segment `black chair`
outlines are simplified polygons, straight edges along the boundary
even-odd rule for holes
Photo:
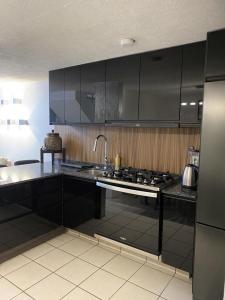
[[[15,166],[20,165],[29,164],[38,163],[41,161],[37,160],[21,160],[19,161],[15,161],[14,164]]]
[[[1,164],[0,163],[0,168],[5,167],[7,167],[7,165]]]

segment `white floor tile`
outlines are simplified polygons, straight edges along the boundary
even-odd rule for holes
[[[129,281],[156,294],[160,295],[171,279],[172,277],[169,275],[160,271],[151,268],[145,265],[144,265],[133,275]]]
[[[125,281],[109,273],[102,270],[99,270],[91,276],[85,281],[81,284],[81,288],[82,288],[87,291],[103,300],[108,299],[125,283]]]
[[[82,259],[95,265],[98,267],[101,267],[114,257],[116,254],[111,251],[110,251],[98,246],[94,247],[89,250],[79,257],[83,258]]]
[[[67,233],[64,233],[48,241],[49,244],[55,247],[58,247],[72,240],[73,238],[74,240],[74,236]]]
[[[61,300],[77,300],[75,299],[80,300],[99,300],[99,299],[87,292],[83,290],[78,287],[79,288],[77,288],[71,292]]]
[[[54,274],[51,274],[51,275],[41,281],[30,288],[26,291],[30,296],[37,300],[58,300],[60,299],[72,290],[75,286],[67,281],[58,276]]]
[[[3,277],[4,276],[19,268],[28,263],[32,261],[31,260],[27,258],[22,255],[19,255],[15,257],[4,262],[0,264],[0,273]]]
[[[34,260],[43,255],[55,249],[55,248],[47,243],[42,243],[44,244],[41,244],[23,253],[23,255],[33,260]]]
[[[192,285],[189,283],[176,278],[173,278],[172,280],[162,294],[162,297],[169,300],[181,300],[179,299],[186,300],[192,300]]]
[[[118,255],[106,264],[103,268],[105,270],[115,275],[127,280],[142,266],[142,264],[138,262],[129,259],[129,258],[119,255]]]
[[[16,287],[11,283],[6,280],[7,279],[1,278],[0,281],[0,299],[3,300],[7,300],[11,299],[17,295],[21,293],[21,290]]]
[[[91,242],[80,239],[75,237],[73,240],[67,243],[60,247],[63,250],[75,256],[78,256],[82,254],[86,251],[95,246],[93,245],[96,245]]]
[[[26,294],[24,293],[22,293],[20,294],[11,300],[34,300]]]
[[[159,298],[156,295],[141,288],[131,283],[128,282],[123,286],[115,293],[111,299],[114,300],[156,300]]]
[[[74,259],[74,256],[73,256],[58,249],[56,249],[36,259],[36,262],[40,264],[46,268],[52,271],[55,271],[66,264],[67,263]]]
[[[67,264],[63,267],[58,270],[57,271],[56,273],[66,279],[77,285],[78,285],[96,271],[98,268],[90,264],[79,259],[76,259],[71,262]]]
[[[34,262],[32,262],[28,264],[13,272],[6,276],[6,278],[17,286],[24,290],[28,288],[32,285],[36,283],[50,274],[50,272],[46,269],[39,265]]]

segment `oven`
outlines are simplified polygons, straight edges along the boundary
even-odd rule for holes
[[[147,187],[143,185],[135,185],[131,183],[124,182],[116,183],[112,180],[107,180],[103,181],[97,180],[96,185],[101,189],[102,193],[99,218],[94,225],[92,220],[92,229],[95,234],[120,242],[156,255],[160,255],[161,247],[161,209],[160,192],[155,190],[151,190]]]

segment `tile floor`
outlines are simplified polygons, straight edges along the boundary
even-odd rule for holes
[[[34,299],[41,300],[96,300],[100,299],[125,300],[191,300],[192,298],[190,282],[176,278],[174,274],[169,273],[161,268],[157,269],[155,264],[151,265],[142,261],[128,258],[120,253],[89,240],[78,237],[69,233],[65,233],[5,262],[0,265],[0,300],[30,300]]]

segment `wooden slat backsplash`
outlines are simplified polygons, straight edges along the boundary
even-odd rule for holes
[[[103,162],[104,150],[104,144],[103,140],[99,141],[97,152],[92,151],[94,141],[97,135],[104,134],[108,140],[108,145],[109,157],[113,162],[117,153],[120,153],[122,160],[122,165],[127,166],[173,172],[176,173],[181,173],[186,163],[187,149],[190,145],[199,149],[200,143],[200,128],[125,128],[119,127],[89,126],[55,126],[55,131],[60,133],[63,140],[63,144],[66,149],[67,155],[67,159],[78,160],[98,163]]]

